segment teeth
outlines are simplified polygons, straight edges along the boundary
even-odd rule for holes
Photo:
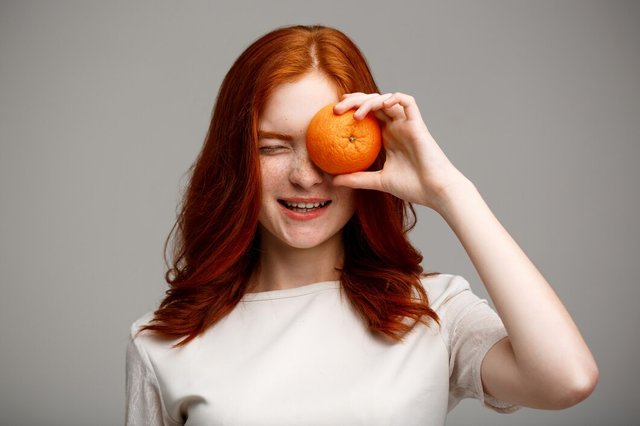
[[[309,209],[314,208],[321,207],[325,206],[328,202],[328,201],[323,202],[309,203],[293,203],[285,201],[284,200],[284,204],[288,207],[295,208],[300,208]]]

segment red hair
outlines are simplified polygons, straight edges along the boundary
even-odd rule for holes
[[[312,70],[323,72],[334,82],[339,95],[352,92],[379,93],[365,58],[356,45],[339,30],[321,26],[292,26],[277,29],[259,38],[240,55],[223,80],[203,148],[191,169],[191,176],[177,220],[166,241],[165,250],[174,234],[173,262],[165,277],[170,287],[150,323],[143,328],[165,338],[183,338],[176,346],[184,345],[231,312],[248,289],[250,276],[259,263],[259,241],[258,220],[261,192],[259,155],[256,142],[259,116],[273,90],[281,84],[294,81]],[[377,191],[356,190],[356,212],[342,231],[345,257],[340,279],[344,293],[371,331],[398,341],[419,322],[428,324],[428,318],[438,321],[437,314],[430,308],[427,295],[419,280],[425,275],[421,266],[422,256],[409,242],[407,234],[416,224],[415,212],[411,204],[389,194]],[[384,149],[369,170],[379,170],[385,161]]]

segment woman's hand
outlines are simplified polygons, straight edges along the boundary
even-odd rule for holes
[[[385,94],[376,94],[353,93],[343,95],[342,99],[334,108],[335,114],[341,114],[352,109],[356,109],[354,116],[356,120],[364,118],[369,112],[373,112],[382,125],[382,135],[384,147],[386,151],[386,160],[382,170],[373,172],[360,172],[335,176],[333,182],[336,185],[384,191],[409,202],[416,203],[438,210],[439,204],[445,191],[458,185],[470,183],[465,176],[455,168],[445,155],[431,135],[424,122],[414,98],[403,93]]]
[[[495,344],[487,353],[482,361],[481,378],[484,391],[500,400],[530,407],[556,409],[569,407],[584,399],[593,391],[598,379],[598,369],[591,353],[570,315],[546,280],[493,214],[473,184],[452,165],[431,136],[412,97],[399,93],[389,95],[353,93],[345,95],[333,110],[339,114],[354,108],[356,120],[372,110],[383,125],[383,142],[388,154],[383,169],[375,172],[363,172],[334,176],[334,184],[385,191],[410,202],[415,202],[432,208],[442,215],[464,247],[484,284],[508,333],[508,337]]]
[[[481,379],[484,391],[500,400],[531,407],[554,409],[569,407],[584,399],[593,391],[598,379],[598,370],[592,355],[570,315],[546,280],[493,214],[473,184],[452,165],[430,134],[412,97],[399,93],[389,95],[353,93],[345,95],[333,110],[338,114],[356,107],[355,118],[360,118],[373,111],[383,126],[383,142],[388,154],[382,170],[374,172],[363,172],[334,176],[334,184],[385,191],[405,200],[422,204],[435,210],[442,215],[462,244],[479,274],[508,332],[508,337],[495,344],[486,354],[482,363]]]

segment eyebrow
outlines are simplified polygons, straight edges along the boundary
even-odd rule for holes
[[[274,132],[259,130],[258,131],[258,139],[277,139],[287,141],[293,141],[293,136],[285,134]]]

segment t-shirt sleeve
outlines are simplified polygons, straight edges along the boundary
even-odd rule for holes
[[[450,359],[449,369],[450,373],[450,382],[448,411],[452,410],[462,399],[469,398],[478,399],[482,405],[498,412],[505,413],[513,412],[521,407],[499,400],[484,392],[481,377],[481,364],[486,354],[492,346],[508,335],[500,318],[485,299],[481,299],[473,293],[469,284],[465,279],[459,276],[451,276],[447,286],[441,298],[441,305],[438,310],[441,317],[445,340],[449,347]]]
[[[159,383],[144,350],[136,340],[130,336],[127,347],[126,358],[126,395],[125,422],[126,426],[135,426],[139,425],[152,426],[166,426],[176,424],[165,415]]]

